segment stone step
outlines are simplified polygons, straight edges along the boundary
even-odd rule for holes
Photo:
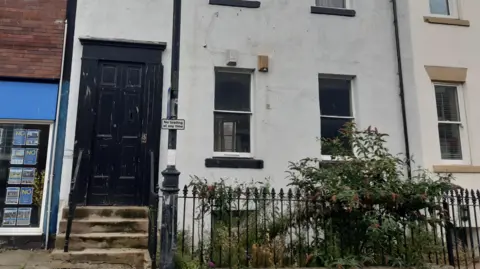
[[[101,217],[124,218],[129,219],[148,218],[148,207],[124,206],[78,206],[75,211],[75,219],[85,219],[93,217]],[[68,208],[64,208],[62,212],[62,219],[68,220]]]
[[[147,249],[148,245],[148,233],[95,233],[81,234],[71,233],[69,241],[69,250],[74,251],[78,251],[86,249],[117,249],[124,248]],[[57,234],[55,245],[56,249],[63,249],[65,240],[65,234]]]
[[[136,249],[87,249],[80,251],[75,251],[63,252],[63,250],[58,249],[52,251],[51,256],[52,259],[65,265],[68,264],[73,266],[63,267],[61,268],[94,268],[95,264],[98,268],[110,268],[110,266],[118,266],[126,268],[145,269],[151,267],[151,261],[148,252],[149,251]],[[99,267],[98,264],[103,264]]]
[[[77,234],[86,233],[148,233],[148,219],[137,219],[111,218],[107,218],[95,217],[97,218],[79,219],[74,219],[72,223],[72,229],[71,233]],[[67,225],[67,219],[60,220],[59,233],[65,233]]]

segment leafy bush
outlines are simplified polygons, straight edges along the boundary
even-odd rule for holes
[[[426,262],[425,257],[436,250],[434,244],[422,244],[410,245],[413,241],[405,240],[411,235],[419,236],[422,234],[430,240],[436,228],[443,223],[445,213],[439,205],[440,199],[444,193],[454,188],[451,175],[433,175],[426,170],[416,169],[411,177],[405,177],[404,172],[410,166],[408,159],[392,155],[385,146],[387,135],[370,128],[359,132],[354,125],[350,124],[343,129],[341,137],[323,142],[332,154],[333,162],[326,164],[315,158],[307,158],[290,165],[290,186],[297,187],[302,195],[310,198],[311,204],[300,209],[297,217],[306,225],[325,222],[330,229],[312,246],[319,251],[315,256],[324,264],[338,263],[342,264],[341,260],[348,257],[359,265],[391,264],[396,261],[404,266],[420,266]],[[344,245],[348,239],[348,246]]]
[[[206,179],[194,177],[191,183],[194,198],[198,199],[196,219],[202,220],[201,232],[210,236],[203,236],[194,253],[187,253],[189,260],[197,260],[197,265],[223,267],[290,267],[321,266],[341,268],[353,268],[377,265],[387,265],[399,267],[423,267],[435,257],[445,254],[437,229],[444,226],[446,215],[439,203],[443,193],[454,189],[451,175],[434,175],[424,169],[415,169],[410,177],[403,174],[410,166],[409,159],[391,154],[385,146],[387,135],[370,128],[359,132],[353,124],[349,124],[342,131],[342,136],[332,140],[322,141],[322,148],[331,151],[333,162],[323,162],[316,158],[307,158],[290,164],[289,170],[291,190],[276,192],[261,182],[228,185],[225,180],[210,184]],[[204,231],[203,221],[211,217],[211,231]]]

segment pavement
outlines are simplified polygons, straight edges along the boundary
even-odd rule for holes
[[[0,269],[44,269],[83,268],[122,269],[129,269],[133,267],[125,265],[116,265],[94,264],[86,263],[71,265],[73,264],[67,264],[57,261],[52,261],[50,255],[50,251],[40,250],[18,250],[0,249]]]

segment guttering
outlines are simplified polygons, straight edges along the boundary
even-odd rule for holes
[[[61,97],[63,82],[64,66],[65,56],[65,52],[68,22],[69,21],[65,20],[64,27],[63,48],[62,53],[61,68],[60,79],[58,87],[57,101],[56,108],[56,113],[54,127],[53,145],[51,151],[52,153],[49,168],[50,173],[48,176],[48,180],[47,195],[48,193],[47,202],[47,219],[45,237],[45,249],[48,249],[50,222],[51,208],[52,190],[54,174],[54,167],[56,151],[58,131],[58,124],[60,112]]]
[[[408,128],[406,110],[404,83],[403,68],[402,60],[401,55],[401,50],[399,32],[398,15],[397,2],[396,0],[392,0],[393,13],[394,19],[394,23],[395,41],[396,49],[397,65],[399,81],[399,88],[400,92],[399,93],[401,104],[402,119],[404,138],[406,159],[407,165],[407,173],[409,180],[412,176],[411,159],[410,153],[410,149],[408,132]]]

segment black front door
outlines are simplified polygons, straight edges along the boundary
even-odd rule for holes
[[[144,65],[118,62],[101,62],[97,74],[97,112],[94,131],[92,137],[92,167],[88,185],[87,203],[95,205],[108,204],[114,205],[121,204],[133,205],[141,198],[142,172],[139,166],[143,163],[142,144],[146,142],[146,110],[142,104],[146,103],[142,79],[145,75]]]
[[[91,46],[85,46],[80,88],[76,133],[75,153],[82,149],[85,153],[80,164],[78,180],[79,193],[83,193],[83,203],[87,205],[145,205],[148,199],[150,180],[157,181],[156,175],[151,175],[149,167],[151,156],[150,152],[154,153],[154,164],[158,163],[160,132],[159,124],[161,113],[161,64],[147,61],[149,53],[153,54],[159,51],[148,49],[128,48],[128,46],[112,47],[110,43],[106,44],[99,44],[95,43]],[[85,57],[85,54],[92,56],[97,57]],[[158,167],[154,167],[154,171],[158,171]]]

